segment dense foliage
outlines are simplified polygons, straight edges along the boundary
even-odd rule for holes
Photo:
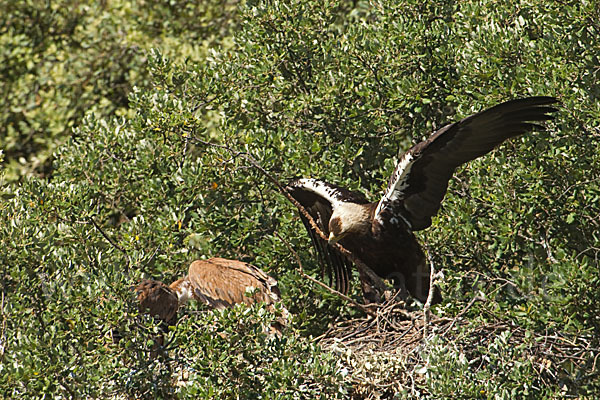
[[[0,90],[3,100],[3,106],[0,112],[0,147],[6,151],[7,179],[14,180],[25,174],[45,175],[50,173],[53,153],[71,134],[73,128],[80,125],[85,114],[92,112],[105,117],[131,114],[128,97],[133,87],[149,87],[148,72],[145,66],[148,51],[155,46],[178,59],[200,59],[211,46],[224,42],[235,20],[234,5],[215,1],[196,2],[192,1],[165,2],[143,1],[82,1],[64,0],[48,2],[29,0],[19,1],[1,0],[2,19],[0,23],[0,77]]]
[[[561,111],[545,131],[518,138],[458,171],[432,227],[419,234],[437,268],[445,272],[439,283],[446,300],[433,311],[440,316],[455,316],[476,296],[482,298],[466,311],[474,324],[503,319],[532,332],[558,332],[600,338],[600,101],[600,7],[593,2],[517,2],[317,1],[313,0],[253,1],[222,7],[222,2],[115,1],[63,2],[0,1],[4,13],[0,31],[2,99],[0,133],[3,160],[0,227],[2,281],[0,351],[0,393],[7,398],[67,397],[296,398],[347,398],[353,390],[337,357],[310,341],[331,323],[357,315],[345,302],[300,277],[294,251],[307,271],[318,277],[319,267],[297,213],[269,177],[284,183],[295,176],[315,176],[364,192],[373,200],[382,192],[399,152],[448,122],[508,99],[530,95],[554,95],[561,100]],[[184,274],[191,259],[217,255],[252,262],[279,280],[285,304],[293,315],[292,325],[281,338],[267,336],[261,327],[272,317],[259,307],[200,313],[192,306],[181,312],[182,321],[168,332],[169,350],[166,357],[148,358],[158,326],[137,312],[130,287],[144,276],[170,282]],[[593,357],[561,367],[570,372],[560,380],[540,387],[528,360],[499,333],[496,341],[480,350],[494,369],[479,371],[441,337],[421,349],[431,365],[420,394],[434,398],[473,397],[492,398],[590,396],[600,389],[599,369]]]

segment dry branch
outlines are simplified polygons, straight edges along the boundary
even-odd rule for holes
[[[93,217],[89,216],[88,220],[100,233],[111,245],[122,253],[127,259],[127,269],[131,263],[130,257],[129,256],[126,251],[109,237],[104,231],[96,222]]]

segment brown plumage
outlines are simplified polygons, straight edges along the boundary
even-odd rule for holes
[[[147,313],[161,320],[167,325],[174,325],[176,322],[179,303],[177,295],[170,287],[159,281],[151,280],[143,280],[135,289],[139,306],[140,312]]]
[[[447,189],[449,180],[458,166],[487,153],[507,139],[523,134],[536,128],[543,129],[537,122],[553,119],[549,114],[557,110],[549,105],[557,102],[553,97],[530,97],[506,102],[445,126],[407,151],[400,159],[391,177],[386,191],[378,202],[369,202],[364,195],[315,179],[298,179],[289,183],[287,190],[308,212],[322,231],[329,236],[329,242],[319,237],[301,213],[301,218],[309,233],[322,263],[334,275],[336,288],[346,294],[353,264],[330,244],[337,242],[356,256],[382,278],[393,279],[398,286],[404,286],[417,299],[425,301],[429,292],[429,270],[424,253],[413,232],[430,227],[432,217],[437,213]],[[368,282],[363,279],[362,286],[365,297],[368,301],[378,301],[378,296]]]
[[[233,306],[238,303],[251,304],[258,302],[264,302],[271,308],[275,303],[280,302],[280,293],[277,285],[277,281],[253,265],[239,261],[220,258],[212,258],[207,260],[195,260],[189,267],[187,276],[177,280],[168,286],[161,282],[146,280],[141,282],[136,288],[141,310],[159,318],[164,322],[165,326],[172,325],[176,322],[178,307],[192,298],[212,308],[220,309]],[[282,307],[283,313],[282,318],[278,321],[281,325],[285,325],[288,311]]]
[[[277,286],[277,281],[253,265],[241,261],[218,258],[212,258],[205,260],[196,260],[190,265],[187,276],[174,282],[170,286],[178,295],[180,303],[184,303],[192,298],[212,308],[220,309],[232,306],[237,303],[243,303],[249,305],[258,302],[264,302],[271,311],[274,304],[280,302],[280,292]],[[287,324],[288,311],[282,306],[282,314],[272,328],[281,333],[281,328]]]
[[[220,308],[229,307],[237,303],[252,304],[256,302],[263,302],[270,305],[280,301],[280,293],[277,285],[277,281],[253,265],[241,261],[218,258],[213,258],[206,260],[197,260],[190,265],[187,276],[174,282],[171,287],[178,295],[181,302],[185,302],[191,297],[213,308]],[[251,296],[247,296],[250,291],[254,292]]]
[[[150,280],[144,280],[136,286],[135,290],[141,313],[147,313],[159,320],[161,329],[164,333],[168,330],[168,326],[175,324],[177,319],[177,312],[179,305],[177,294],[169,287],[160,281]],[[164,344],[164,337],[162,333],[156,338],[156,342],[151,352],[152,357],[156,357],[160,349]]]

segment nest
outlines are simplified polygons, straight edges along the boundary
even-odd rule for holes
[[[354,389],[353,399],[392,399],[399,394],[413,398],[432,395],[427,382],[439,361],[440,352],[459,360],[474,374],[480,369],[495,368],[489,354],[507,349],[514,352],[505,356],[506,367],[524,360],[531,364],[534,376],[533,380],[537,386],[557,385],[563,396],[573,393],[583,370],[589,376],[598,376],[597,361],[600,352],[597,341],[591,336],[569,336],[557,331],[540,333],[522,328],[512,321],[496,319],[493,323],[477,323],[462,317],[477,299],[475,299],[454,318],[442,318],[424,311],[406,311],[406,304],[393,300],[375,307],[376,315],[338,323],[317,339],[322,347],[337,354],[340,358],[340,371],[351,382]]]

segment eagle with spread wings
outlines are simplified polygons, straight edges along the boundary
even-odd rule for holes
[[[446,193],[449,181],[457,167],[489,152],[506,140],[536,129],[543,129],[539,122],[554,119],[550,114],[558,110],[550,105],[558,102],[555,97],[538,96],[513,100],[505,102],[445,126],[435,132],[427,139],[415,145],[402,155],[390,178],[387,188],[379,201],[371,202],[362,194],[316,179],[295,179],[287,185],[286,190],[310,215],[319,228],[329,239],[324,239],[315,231],[302,212],[300,216],[309,233],[322,265],[332,272],[336,289],[344,293],[348,292],[353,262],[332,244],[338,242],[381,278],[393,280],[395,287],[403,287],[415,298],[424,302],[429,295],[430,283],[430,270],[423,251],[413,232],[428,228],[431,224],[431,219],[437,212]],[[379,296],[365,275],[359,274],[365,299],[371,302],[379,301]],[[435,289],[434,302],[442,299]]]

